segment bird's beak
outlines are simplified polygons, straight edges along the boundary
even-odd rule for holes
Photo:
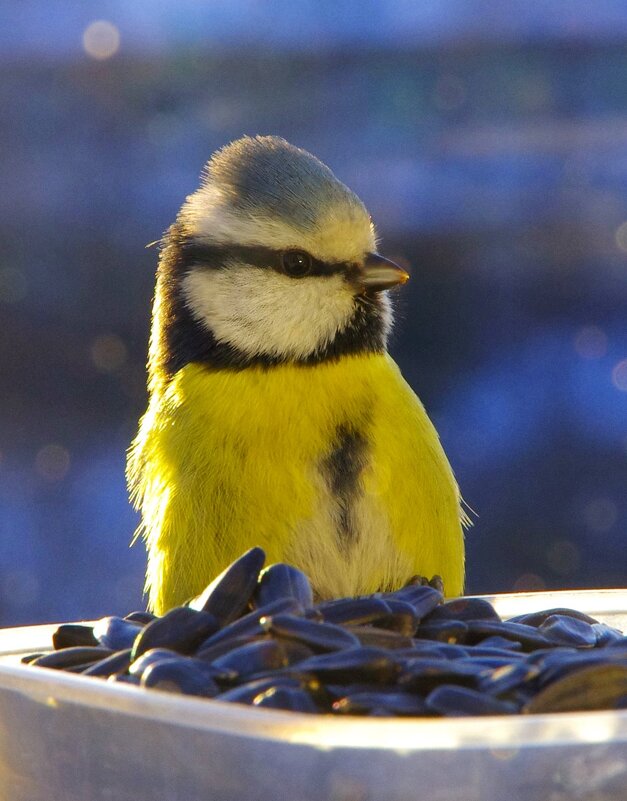
[[[398,265],[376,253],[369,253],[366,256],[362,267],[357,274],[357,283],[366,291],[383,291],[399,284],[404,284],[409,278],[409,274]]]

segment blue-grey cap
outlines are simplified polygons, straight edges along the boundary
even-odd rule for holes
[[[245,136],[218,150],[206,165],[203,175],[203,183],[217,185],[226,196],[232,208],[249,215],[278,216],[305,230],[314,226],[330,205],[347,207],[355,214],[368,217],[368,213],[360,199],[347,186],[337,179],[331,170],[313,155],[277,136]]]

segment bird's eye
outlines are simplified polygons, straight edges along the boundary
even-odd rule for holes
[[[283,268],[286,274],[293,277],[301,277],[306,275],[310,272],[312,265],[311,257],[308,253],[300,251],[288,251],[283,253],[282,260]]]

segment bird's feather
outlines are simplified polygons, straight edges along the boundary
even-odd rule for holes
[[[322,596],[364,593],[400,585],[415,573],[443,575],[448,595],[461,593],[463,581],[463,542],[458,491],[439,439],[423,408],[389,356],[368,354],[311,366],[285,364],[269,369],[254,367],[239,371],[216,370],[192,363],[178,372],[161,396],[153,396],[130,455],[128,474],[135,502],[143,507],[143,530],[149,546],[148,586],[152,608],[160,612],[201,591],[210,578],[247,548],[258,544],[266,550],[269,561],[290,561],[306,570]],[[360,470],[350,478],[351,492],[339,501],[332,482],[338,478],[328,466],[334,450],[346,430],[357,432],[360,442]],[[341,516],[351,515],[351,537],[342,536]]]

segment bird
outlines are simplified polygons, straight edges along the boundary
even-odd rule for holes
[[[389,292],[409,279],[406,270],[378,253],[375,227],[363,202],[315,156],[277,136],[244,136],[217,150],[204,167],[199,188],[187,197],[160,244],[148,355],[148,405],[127,455],[127,479],[131,501],[142,516],[135,536],[144,538],[147,552],[146,591],[149,608],[159,615],[202,591],[208,582],[248,547],[261,546],[270,562],[288,562],[306,573],[320,600],[397,589],[415,576],[441,575],[448,597],[463,593],[465,514],[455,478],[436,431],[423,406],[386,349],[394,315]]]

